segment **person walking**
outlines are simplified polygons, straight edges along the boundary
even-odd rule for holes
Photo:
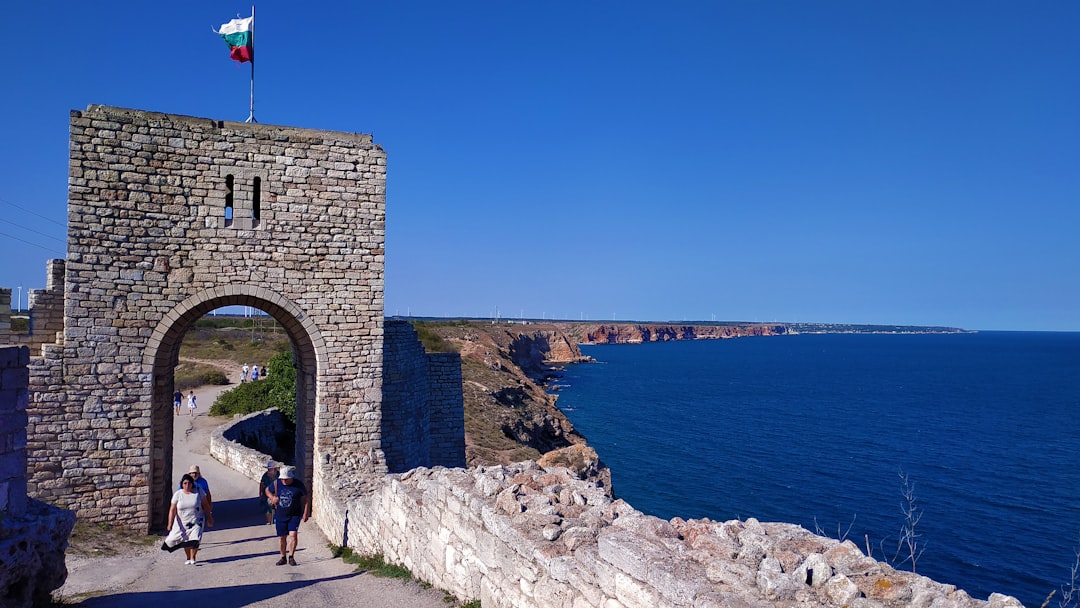
[[[189,392],[187,400],[187,404],[189,411],[189,416],[194,416],[197,408],[197,399],[195,394],[193,390]]]
[[[267,525],[273,523],[274,508],[270,504],[266,489],[277,480],[279,472],[276,463],[272,460],[267,463],[267,470],[263,474],[260,480],[259,491],[259,501],[260,507],[265,516]]]
[[[183,399],[182,391],[176,390],[173,395],[174,407],[175,415],[180,416],[180,410]]]
[[[249,371],[249,368],[246,362],[242,365],[241,383],[245,383],[247,379]]]
[[[187,474],[185,477],[190,476],[193,480],[198,490],[205,494],[208,502],[210,511],[212,512],[213,505],[213,501],[208,482],[201,474],[201,468],[197,465],[191,465]]]
[[[194,479],[185,473],[181,481],[181,488],[174,493],[168,515],[167,528],[169,532],[161,548],[171,552],[183,547],[186,557],[185,565],[195,565],[200,542],[205,527],[212,527],[214,522],[207,496],[197,487]]]
[[[283,467],[278,478],[266,491],[269,504],[274,507],[274,519],[281,557],[275,564],[296,566],[295,553],[298,542],[298,529],[301,522],[305,522],[309,519],[311,507],[311,497],[302,481],[296,479],[293,467]]]
[[[257,364],[252,366],[251,371],[251,379],[253,382],[259,380],[259,367]]]

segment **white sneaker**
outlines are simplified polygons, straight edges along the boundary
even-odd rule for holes
[[[187,560],[183,563],[185,563],[185,565],[189,565],[193,563],[193,561],[191,560]]]

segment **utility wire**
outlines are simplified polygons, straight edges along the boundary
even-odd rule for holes
[[[0,218],[0,220],[18,228],[31,232],[62,243],[66,243],[66,239],[63,239],[50,234],[45,233],[16,223],[11,221],[4,218]]]
[[[36,216],[58,225],[66,228],[66,223],[58,221],[47,216],[43,215],[21,206],[9,200],[0,197],[0,202],[2,202],[18,209],[22,211]]]
[[[59,257],[65,257],[65,255],[52,248],[48,247],[35,243],[1,232],[0,231],[0,236],[6,237],[41,249],[53,254],[59,254]]]

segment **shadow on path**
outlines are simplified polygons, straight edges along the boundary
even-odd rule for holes
[[[298,581],[265,583],[201,589],[174,589],[159,591],[121,593],[87,599],[80,603],[81,607],[140,608],[151,606],[155,608],[211,606],[241,606],[274,598],[316,584],[337,581],[341,581],[360,576],[360,571],[339,576]]]

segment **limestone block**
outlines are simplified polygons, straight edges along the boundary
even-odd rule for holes
[[[824,592],[827,598],[835,605],[848,605],[857,598],[861,593],[858,587],[852,581],[842,574],[839,574],[832,577],[824,583]]]

